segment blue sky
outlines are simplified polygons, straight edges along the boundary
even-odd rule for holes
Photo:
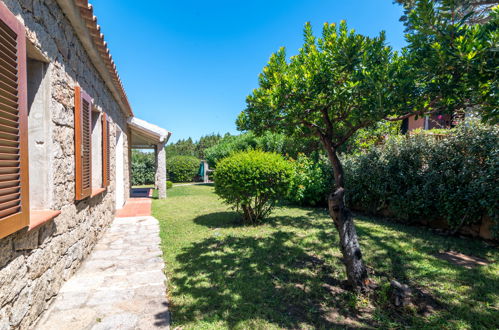
[[[305,22],[312,22],[316,35],[320,33],[323,22],[338,22],[344,18],[350,27],[363,34],[374,36],[382,30],[386,30],[388,43],[398,50],[404,45],[403,26],[398,20],[402,9],[388,0],[254,0],[250,1],[216,0],[207,1],[167,0],[93,0],[94,10],[121,76],[135,115],[140,118],[165,128],[173,132],[170,142],[189,137],[196,139],[210,133],[237,133],[234,122],[237,116],[245,108],[245,98],[257,85],[258,75],[272,53],[282,46],[288,48],[288,54],[294,54],[302,43],[302,30]]]

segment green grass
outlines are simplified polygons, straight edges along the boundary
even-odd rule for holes
[[[277,208],[268,223],[253,227],[239,225],[238,216],[219,201],[211,186],[181,186],[168,190],[168,200],[153,200],[153,215],[160,221],[162,245],[168,279],[168,292],[174,327],[202,329],[251,329],[369,327],[392,328],[406,327],[417,328],[499,328],[499,283],[498,250],[481,241],[439,236],[423,228],[412,227],[361,217],[355,218],[366,264],[376,272],[370,276],[379,284],[379,289],[369,296],[358,296],[344,289],[345,270],[339,259],[338,238],[331,220],[323,209],[284,207]],[[415,308],[401,311],[390,307],[386,295],[389,279],[396,279],[424,293],[427,301],[434,310],[424,314]],[[488,259],[491,265],[470,269],[466,269],[435,257],[434,253],[452,250]]]

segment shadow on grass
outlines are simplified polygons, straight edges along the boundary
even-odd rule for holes
[[[214,322],[223,320],[229,328],[251,324],[256,321],[275,324],[281,327],[292,328],[299,328],[305,325],[321,328],[344,326],[344,322],[338,322],[328,314],[328,310],[323,308],[324,298],[330,294],[323,283],[331,283],[336,286],[340,285],[339,281],[329,277],[329,270],[322,261],[296,244],[291,244],[295,233],[289,232],[277,231],[268,236],[259,238],[227,236],[219,238],[208,238],[192,245],[176,257],[181,266],[177,271],[178,276],[172,280],[177,292],[194,298],[188,303],[173,306],[173,317],[184,322],[194,321],[201,316],[204,322]]]
[[[240,227],[244,226],[241,216],[236,212],[217,212],[199,216],[193,220],[195,223],[201,225],[211,228],[227,228]]]
[[[257,226],[244,226],[241,222],[239,213],[233,212],[217,212],[199,216],[194,219],[195,223],[211,228],[242,228],[241,235],[230,235],[207,238],[184,249],[176,258],[180,267],[174,272],[178,275],[171,280],[179,293],[193,299],[183,299],[184,303],[173,306],[173,316],[183,323],[197,320],[202,318],[204,322],[224,322],[228,328],[241,327],[266,327],[269,323],[286,328],[299,328],[303,327],[326,328],[365,325],[364,320],[352,314],[350,309],[335,305],[345,300],[337,298],[350,295],[344,289],[340,280],[333,275],[338,273],[331,266],[323,261],[323,255],[314,253],[315,250],[322,251],[328,248],[334,238],[322,229],[316,239],[309,241],[295,232],[297,225],[321,227],[319,223],[309,224],[311,216],[319,216],[321,212],[310,208],[310,216],[296,217],[277,216],[269,219],[268,223],[272,228],[267,227],[260,232]],[[249,236],[244,234],[245,228],[256,233]],[[284,224],[289,227],[279,227]]]
[[[367,263],[384,282],[388,283],[390,279],[397,279],[430,294],[439,306],[430,319],[420,314],[394,312],[389,306],[379,305],[376,312],[382,316],[374,318],[373,311],[367,316],[351,310],[351,296],[342,286],[342,266],[336,257],[323,252],[337,247],[338,238],[332,222],[324,209],[300,209],[302,216],[289,216],[281,215],[270,218],[268,223],[273,230],[262,234],[247,234],[210,237],[184,248],[176,258],[179,265],[172,282],[177,294],[191,298],[178,300],[173,307],[174,318],[184,323],[201,319],[205,322],[225,322],[229,328],[252,325],[257,320],[287,328],[315,327],[320,328],[355,327],[392,325],[442,327],[449,322],[455,326],[490,328],[498,326],[499,321],[495,318],[499,277],[483,267],[468,269],[450,264],[433,256],[436,252],[450,249],[486,258],[489,251],[481,242],[438,236],[425,229],[357,216],[357,228]],[[238,222],[239,216],[236,212],[218,212],[197,217],[194,222],[210,228],[225,228],[244,227]],[[469,287],[461,293],[450,290],[437,292],[442,282]],[[479,302],[481,307],[473,306]]]
[[[493,316],[498,314],[493,306],[497,304],[499,288],[499,274],[494,274],[492,270],[481,266],[470,269],[452,264],[447,261],[434,257],[437,252],[453,250],[472,255],[484,257],[489,253],[497,257],[497,251],[486,247],[483,241],[475,239],[466,239],[436,235],[424,227],[408,226],[383,220],[357,216],[363,223],[358,222],[357,230],[368,259],[368,263],[376,270],[376,274],[389,279],[394,278],[408,284],[415,289],[417,294],[426,296],[421,298],[433,308],[440,309],[438,315],[425,324],[437,327],[443,327],[449,324],[464,324],[468,327],[475,328],[499,328],[499,318]],[[422,319],[414,319],[404,321],[410,323],[422,324]],[[449,288],[442,289],[442,283],[450,284]],[[460,291],[456,290],[463,287],[467,289]],[[390,309],[385,312],[390,313]]]

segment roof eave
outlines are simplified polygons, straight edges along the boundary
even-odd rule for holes
[[[104,35],[100,33],[100,27],[97,23],[97,19],[93,14],[93,10],[92,6],[88,4],[88,0],[56,0],[73,27],[77,34],[93,64],[103,79],[119,105],[123,113],[127,116],[133,116],[133,112],[130,105],[115,65],[106,43],[104,40]]]
[[[166,144],[173,133],[164,129],[157,127],[163,131],[161,132],[154,131],[143,125],[137,121],[142,121],[135,117],[131,117],[128,119],[128,123],[132,130],[135,130],[152,141],[157,144],[162,143]]]

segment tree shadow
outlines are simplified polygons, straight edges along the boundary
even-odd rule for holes
[[[428,325],[432,325],[437,327],[450,321],[474,327],[488,327],[495,324],[492,328],[499,328],[499,320],[493,316],[498,312],[491,308],[473,308],[472,305],[482,301],[484,307],[497,305],[497,294],[499,290],[499,275],[489,268],[481,266],[469,269],[435,257],[438,252],[445,251],[456,251],[485,258],[490,250],[485,247],[483,241],[479,240],[450,237],[436,235],[426,228],[403,225],[380,219],[375,219],[357,216],[364,221],[376,225],[382,225],[385,230],[377,230],[371,226],[357,225],[357,230],[361,239],[361,245],[371,247],[366,252],[369,265],[375,268],[376,274],[389,280],[394,278],[407,284],[415,290],[417,295],[424,295],[427,303],[432,304],[431,308],[446,310],[432,318]],[[452,290],[441,289],[441,283],[455,283],[467,287],[464,293],[458,294]]]
[[[357,325],[365,325],[365,321],[353,315],[349,309],[339,305],[331,313],[331,306],[338,302],[338,295],[347,295],[339,280],[331,276],[332,270],[321,258],[292,241],[296,239],[294,232],[274,231],[270,235],[257,238],[250,236],[224,236],[207,238],[183,249],[176,259],[179,265],[172,283],[173,289],[185,298],[176,300],[172,308],[173,318],[183,323],[201,319],[205,322],[224,322],[230,328],[253,325],[258,321],[263,322],[266,326],[270,323],[285,328],[301,328],[305,327],[324,328],[333,328]],[[209,217],[209,226],[220,226],[220,222],[214,225]],[[214,213],[213,217],[220,216]]]
[[[172,279],[172,286],[178,294],[188,298],[177,300],[172,308],[174,318],[182,322],[193,322],[201,319],[205,322],[225,322],[228,327],[248,326],[255,319],[285,328],[300,328],[304,327],[323,328],[377,326],[378,319],[374,317],[372,310],[364,313],[349,305],[352,295],[346,291],[342,281],[345,277],[343,266],[339,260],[337,232],[326,210],[319,208],[297,208],[296,212],[288,209],[284,212],[276,212],[276,216],[270,217],[260,235],[258,230],[237,236],[223,235],[208,238],[184,248],[177,258],[178,266]],[[377,305],[380,313],[391,322],[417,327],[425,324],[431,327],[440,327],[450,320],[458,324],[481,327],[497,325],[499,321],[492,321],[495,310],[483,306],[495,306],[499,289],[499,277],[493,268],[481,267],[469,269],[451,264],[434,256],[438,252],[452,250],[485,258],[491,255],[493,260],[497,260],[497,253],[490,252],[481,241],[439,236],[424,228],[405,225],[356,215],[357,229],[367,265],[372,267],[375,276],[387,285],[392,278],[408,284],[423,301],[439,312],[428,318],[425,310],[419,310],[418,314],[395,311],[389,305]],[[245,227],[238,222],[239,216],[236,212],[218,212],[196,217],[195,223],[211,228]],[[440,289],[442,283],[449,282],[468,287],[459,298],[455,292]],[[483,308],[472,308],[473,302],[480,302]]]
[[[269,218],[267,222],[270,225],[277,228],[284,226],[291,226],[301,230],[320,229],[330,229],[334,228],[333,220],[329,218],[329,215],[326,209],[322,208],[316,208],[292,207],[288,206],[287,209],[290,210],[290,213],[293,213],[293,209],[299,210],[302,214],[304,210],[306,211],[303,215],[299,216],[288,216],[276,215]]]
[[[171,317],[169,309],[169,305],[167,302],[163,302],[162,305],[165,309],[164,311],[159,313],[155,314],[155,319],[154,326],[157,327],[162,328],[166,328],[170,326],[171,324]]]
[[[226,228],[239,227],[244,226],[241,216],[236,212],[216,212],[207,214],[196,217],[194,220],[195,223],[201,225],[211,228]]]

